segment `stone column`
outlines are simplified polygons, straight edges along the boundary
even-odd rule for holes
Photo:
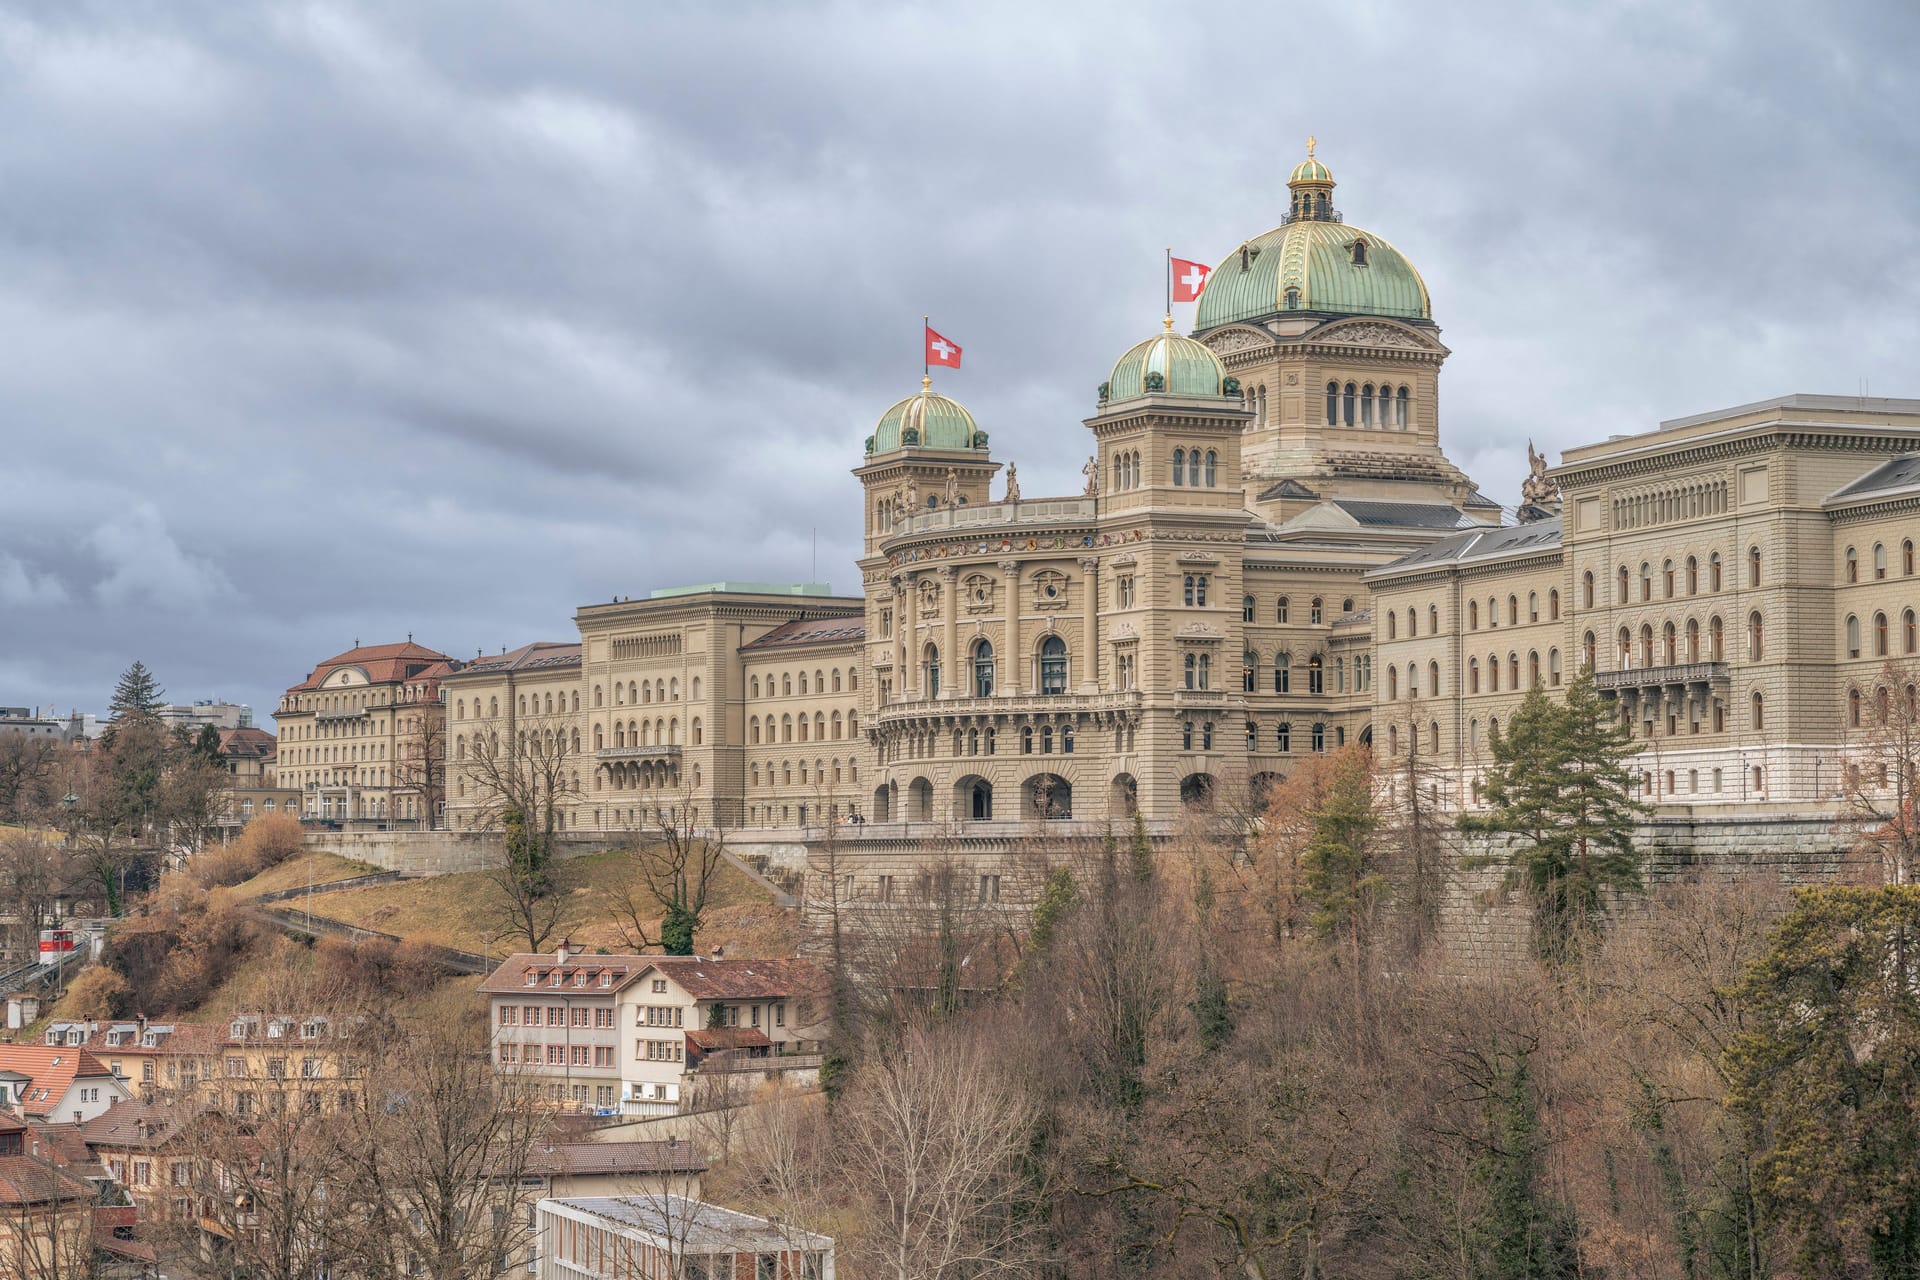
[[[937,571],[944,597],[942,614],[943,628],[942,651],[947,673],[943,697],[962,697],[962,665],[957,649],[957,569],[952,566],[944,566]]]
[[[1079,687],[1082,692],[1098,692],[1098,673],[1097,574],[1098,560],[1095,556],[1078,560],[1083,576],[1083,650],[1082,669]]]
[[[896,699],[904,702],[911,696],[911,673],[906,664],[907,641],[910,625],[910,593],[903,577],[892,580],[892,595],[894,619],[894,634],[892,640],[894,662]]]
[[[1000,691],[1008,696],[1017,696],[1022,692],[1025,658],[1021,645],[1019,621],[1021,563],[1015,559],[998,562],[998,566],[1005,575],[1006,603],[1006,652],[1000,656],[997,675]]]

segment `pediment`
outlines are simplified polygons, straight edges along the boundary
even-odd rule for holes
[[[1336,345],[1428,351],[1436,350],[1436,345],[1409,327],[1378,320],[1362,320],[1347,322],[1337,322],[1315,330],[1305,339],[1315,345]]]
[[[1229,354],[1247,350],[1267,348],[1277,345],[1271,335],[1260,330],[1242,326],[1235,326],[1210,333],[1202,341],[1218,354]]]
[[[1200,622],[1190,622],[1179,628],[1175,633],[1175,639],[1183,641],[1213,643],[1223,641],[1226,637],[1221,630]]]
[[[1195,550],[1180,552],[1176,558],[1177,562],[1181,564],[1214,565],[1219,562],[1219,556],[1213,553]]]

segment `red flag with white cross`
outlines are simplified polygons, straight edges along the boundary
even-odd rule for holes
[[[928,325],[925,328],[925,361],[927,365],[934,365],[958,369],[961,364],[961,348],[946,339]]]
[[[1171,260],[1172,274],[1172,298],[1174,302],[1188,303],[1198,301],[1212,268],[1202,263],[1175,258]]]

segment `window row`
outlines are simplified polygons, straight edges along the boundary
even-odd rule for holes
[[[764,766],[764,785],[793,785],[797,776],[799,786],[859,781],[857,759],[849,758],[843,763],[839,758],[829,760],[816,759],[811,762],[811,773],[807,760],[777,762],[767,761]],[[756,787],[762,786],[762,765],[758,762],[750,762],[749,784]]]
[[[1542,600],[1539,592],[1529,591],[1525,604],[1525,619],[1528,624],[1542,622]],[[1506,623],[1510,626],[1520,625],[1522,620],[1522,604],[1517,594],[1509,594],[1506,600]],[[1546,621],[1558,621],[1561,616],[1561,601],[1558,589],[1550,589],[1545,596]],[[1486,602],[1485,622],[1488,629],[1496,629],[1500,624],[1500,603],[1497,597],[1489,597]],[[1468,630],[1480,630],[1482,616],[1478,600],[1468,600]],[[1409,629],[1413,627],[1413,614],[1409,609]],[[1391,636],[1391,619],[1389,629]]]
[[[1057,635],[1047,635],[1041,639],[1036,650],[1037,691],[1044,696],[1064,695],[1069,687],[1069,655],[1065,640]],[[962,677],[969,697],[993,697],[997,687],[997,658],[991,641],[983,638],[974,642],[967,652]],[[926,698],[938,697],[942,686],[943,667],[938,646],[930,641],[922,652],[921,671]],[[849,737],[858,730],[850,728]]]
[[[1139,450],[1123,450],[1115,453],[1111,462],[1111,491],[1134,489],[1144,481]]]
[[[1522,665],[1518,652],[1510,652],[1506,658],[1506,689],[1513,692],[1542,687],[1543,675],[1541,656],[1537,650],[1530,650],[1527,655],[1525,669],[1525,685],[1522,684]],[[1564,683],[1560,651],[1557,647],[1548,649],[1544,673],[1544,684],[1557,687]],[[1486,693],[1501,692],[1501,660],[1499,654],[1488,654],[1485,665]],[[1478,656],[1469,657],[1467,671],[1467,692],[1472,695],[1482,692],[1482,667]],[[1418,697],[1418,690],[1412,687],[1414,669],[1410,666],[1408,675],[1410,696]],[[1430,664],[1431,677],[1437,694],[1438,664]]]
[[[797,695],[849,692],[858,690],[858,670],[851,667],[845,670],[843,691],[843,672],[837,668],[826,671],[815,669],[810,687],[808,672],[802,671],[797,674]],[[796,696],[795,673],[788,672],[779,675],[776,691],[776,678],[771,672],[765,678],[765,696]],[[749,676],[748,696],[756,699],[762,696],[761,676]]]
[[[1688,555],[1679,566],[1672,558],[1664,560],[1659,571],[1662,598],[1670,599],[1682,594],[1679,585],[1684,580],[1684,594],[1689,596],[1701,594],[1703,565],[1697,556]],[[1704,566],[1706,592],[1715,594],[1724,588],[1723,560],[1717,551],[1709,555]],[[1626,564],[1617,568],[1614,604],[1632,604],[1636,577]],[[1655,571],[1650,561],[1641,561],[1637,577],[1639,601],[1645,603],[1654,599]],[[1761,584],[1761,551],[1756,545],[1747,552],[1747,587],[1754,588]],[[1590,570],[1582,575],[1582,608],[1597,608],[1596,578]]]
[[[777,721],[773,715],[750,717],[748,723],[748,744],[779,743],[838,740],[857,737],[859,733],[858,712],[847,712],[844,719],[840,710],[831,713],[815,712],[811,718],[804,712],[798,715],[782,714]]]
[[[1411,392],[1405,384],[1395,388],[1387,384],[1347,382],[1343,385],[1330,380],[1326,385],[1326,424],[1406,430],[1410,421]]]
[[[1641,624],[1637,634],[1628,626],[1619,627],[1616,638],[1616,663],[1619,670],[1642,669],[1686,663],[1725,661],[1724,623],[1717,614],[1708,619],[1704,635],[1698,619],[1688,619],[1683,630],[1671,621],[1666,622],[1657,634],[1650,623]],[[1747,659],[1757,661],[1765,656],[1765,625],[1761,612],[1752,611],[1747,620]],[[1583,660],[1589,665],[1595,665],[1597,639],[1591,630],[1583,635]]]
[[[1904,655],[1920,654],[1920,619],[1913,608],[1908,608],[1900,614],[1901,650]],[[1890,655],[1890,629],[1888,615],[1884,612],[1875,612],[1871,619],[1871,656],[1883,658]],[[1846,657],[1856,659],[1863,656],[1861,620],[1855,615],[1847,615],[1844,626]]]
[[[1173,482],[1176,486],[1203,487],[1215,487],[1218,457],[1216,450],[1208,449],[1203,452],[1199,449],[1174,448],[1172,459]]]
[[[1271,671],[1272,692],[1282,694],[1295,693],[1294,661],[1289,651],[1276,652]],[[1322,655],[1315,653],[1304,665],[1306,694],[1327,693],[1328,664]],[[1352,691],[1364,691],[1372,685],[1372,656],[1355,655],[1351,661]],[[1243,654],[1242,687],[1243,692],[1256,692],[1259,681],[1260,657],[1256,651],[1250,650]],[[1349,665],[1346,657],[1337,657],[1331,662],[1332,692],[1349,692]]]
[[[1270,733],[1262,728],[1257,722],[1249,720],[1245,725],[1246,750],[1253,753],[1270,751],[1283,754],[1292,753],[1295,748],[1295,725],[1289,721],[1281,721],[1273,726]],[[1326,751],[1328,742],[1328,728],[1324,722],[1313,722],[1303,738],[1303,747],[1314,752]],[[1336,725],[1333,736],[1336,746],[1345,744],[1345,729]]]
[[[680,745],[680,723],[677,718],[663,720],[614,722],[610,730],[596,723],[592,729],[593,748],[597,751],[612,748]],[[704,745],[703,721],[695,716],[690,723],[690,744],[696,746]]]
[[[1845,550],[1843,558],[1844,581],[1850,584],[1861,581],[1860,557],[1855,547],[1849,545]],[[1876,542],[1871,549],[1871,561],[1874,580],[1884,580],[1888,575],[1888,553],[1884,544]],[[1916,552],[1914,539],[1905,539],[1901,547],[1901,572],[1903,576],[1913,576],[1916,571]]]
[[[1308,605],[1306,621],[1308,625],[1322,625],[1326,620],[1326,602],[1322,596],[1313,596]],[[1276,602],[1274,621],[1279,624],[1291,625],[1291,601],[1289,596],[1280,596]],[[1251,593],[1242,598],[1242,620],[1246,623],[1254,623],[1257,619],[1257,601]],[[1352,597],[1344,598],[1340,604],[1340,615],[1351,614],[1354,610],[1355,602]]]

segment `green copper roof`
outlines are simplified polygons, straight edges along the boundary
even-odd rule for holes
[[[932,392],[924,383],[922,391],[895,404],[882,415],[872,436],[868,438],[866,453],[888,453],[903,446],[953,450],[987,448],[986,433],[980,431],[970,413],[956,401]]]
[[[1223,393],[1224,369],[1217,357],[1204,344],[1167,330],[1135,345],[1120,357],[1112,371],[1105,393],[1106,402],[1115,403],[1150,394],[1220,397]],[[1152,386],[1156,374],[1159,382]]]
[[[1223,261],[1209,277],[1197,308],[1196,331],[1295,311],[1431,320],[1430,299],[1420,274],[1397,249],[1378,235],[1337,221],[1297,220],[1257,237]],[[1364,243],[1364,266],[1355,262],[1354,242]]]

